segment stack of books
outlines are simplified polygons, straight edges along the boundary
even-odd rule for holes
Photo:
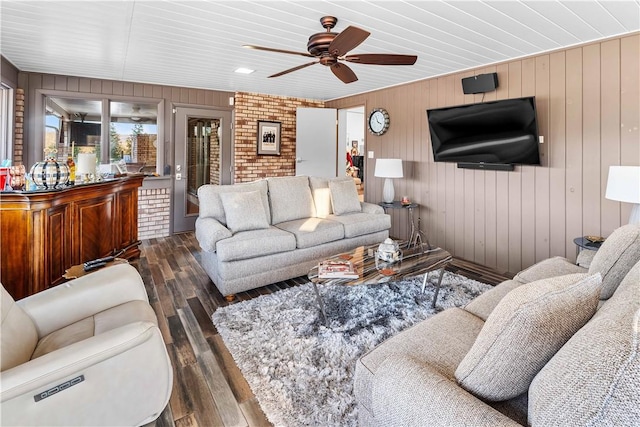
[[[357,279],[359,276],[354,267],[351,261],[345,260],[328,260],[320,262],[318,269],[318,277],[322,279],[340,278],[351,279]]]

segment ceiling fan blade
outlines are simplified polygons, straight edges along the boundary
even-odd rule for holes
[[[418,57],[414,55],[388,54],[360,54],[358,55],[350,55],[343,58],[345,60],[349,62],[364,64],[383,65],[414,65]]]
[[[301,69],[315,64],[320,62],[317,60],[312,62],[298,66],[294,67],[278,73],[277,73],[267,77],[269,78],[278,77]]]
[[[303,56],[308,57],[315,57],[315,56],[305,52],[300,52],[278,49],[265,47],[250,45],[243,45],[243,47],[250,49],[267,51],[272,52],[290,54]]]
[[[353,26],[349,26],[335,37],[329,45],[328,52],[336,56],[342,56],[363,42],[370,34],[369,32]]]
[[[347,83],[351,83],[357,81],[358,79],[353,70],[346,65],[340,63],[336,63],[330,67],[330,68],[334,75],[339,78],[342,82]]]

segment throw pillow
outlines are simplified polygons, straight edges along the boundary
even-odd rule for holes
[[[357,191],[354,180],[352,179],[345,180],[342,179],[338,180],[329,180],[329,187],[331,194],[331,201],[334,214],[339,215],[356,212],[361,212],[362,208],[359,200]]]
[[[636,224],[628,224],[617,229],[608,237],[595,254],[589,266],[589,274],[600,273],[603,278],[603,285],[602,292],[600,299],[605,300],[611,297],[622,280],[633,266],[640,260],[640,225]]]
[[[505,296],[488,317],[474,344],[455,371],[455,376],[461,386],[468,391],[490,401],[501,401],[514,398],[527,391],[534,377],[575,332],[579,330],[594,314],[598,304],[602,281],[600,275],[572,274],[535,281],[516,288]]]
[[[313,177],[309,176],[309,182],[316,210],[316,216],[319,218],[326,218],[333,213],[331,206],[331,202],[330,191],[327,178],[317,177]]]
[[[305,218],[315,217],[316,211],[307,176],[297,176],[293,177],[275,177],[267,179],[269,192],[269,198],[271,207],[272,223],[275,224]]]
[[[266,212],[262,203],[261,196],[259,191],[251,191],[249,192],[220,193],[220,197],[224,208],[227,224],[227,228],[233,233],[244,231],[269,228]]]

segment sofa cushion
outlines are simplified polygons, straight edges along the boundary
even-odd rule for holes
[[[262,204],[261,196],[259,191],[249,191],[245,192],[229,192],[221,193],[220,195],[225,212],[225,216],[227,223],[227,228],[234,233],[244,231],[269,228],[269,224],[265,210]]]
[[[576,265],[572,263],[564,257],[556,256],[539,262],[520,272],[513,279],[523,283],[527,283],[548,278],[570,274],[581,273],[587,273],[587,269]]]
[[[352,178],[348,180],[330,180],[328,184],[331,192],[331,202],[333,211],[335,215],[343,215],[349,213],[361,212],[361,207],[356,187]]]
[[[611,298],[607,300],[590,321],[571,338],[544,367],[534,379],[529,390],[529,421],[532,426],[561,425],[600,426],[625,426],[638,425],[640,415],[640,261],[628,273]]]
[[[539,371],[565,342],[590,319],[596,310],[601,288],[601,275],[572,274],[536,281],[516,288],[504,297],[488,317],[476,341],[456,370],[455,375],[460,385],[470,392],[490,401],[508,400],[526,392],[532,380]]]
[[[640,225],[636,224],[628,224],[617,229],[606,239],[594,256],[589,268],[589,273],[592,274],[599,272],[603,278],[603,284],[602,293],[600,298],[604,300],[611,297],[622,280],[628,272],[640,259]]]
[[[309,182],[315,206],[316,210],[316,216],[320,218],[324,218],[333,213],[331,202],[331,193],[329,187],[327,178],[319,177],[309,177]]]
[[[450,380],[454,380],[454,371],[473,344],[484,323],[481,319],[459,308],[450,308],[407,329],[393,336],[372,350],[362,356],[356,363],[356,371],[354,383],[354,391],[359,404],[370,410],[372,409],[372,396],[374,384],[381,365],[387,360],[393,360],[400,356],[411,358],[432,366],[434,370]]]
[[[157,325],[157,317],[152,307],[146,301],[136,300],[124,303],[103,311],[55,331],[40,339],[32,357],[36,358],[78,342],[134,322],[149,322]]]
[[[334,241],[339,240],[344,238],[344,229],[342,224],[337,222],[319,218],[306,218],[277,224],[274,226],[291,233],[295,236],[298,249],[311,247]]]
[[[294,177],[282,177],[268,178],[269,197],[271,209],[272,224],[277,224],[283,222],[304,218],[315,217],[315,207],[309,184],[309,179],[305,176],[298,176]]]
[[[284,231],[272,226],[268,229],[254,230],[240,232],[235,234],[231,237],[217,242],[217,253],[219,261],[234,261],[289,251],[296,249],[296,240],[294,235],[288,232]]]
[[[344,225],[344,234],[346,238],[350,238],[368,234],[380,231],[388,230],[391,226],[390,216],[385,214],[349,213],[351,214],[337,215],[332,215],[328,216],[328,219],[339,222]]]
[[[220,193],[229,192],[260,191],[262,203],[264,207],[269,223],[271,219],[269,208],[268,189],[266,179],[252,182],[229,185],[215,185],[207,184],[198,188],[199,214],[199,218],[212,217],[224,225],[227,224],[223,205],[220,197]]]

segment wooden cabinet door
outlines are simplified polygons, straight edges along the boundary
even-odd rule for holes
[[[137,187],[121,191],[117,195],[117,201],[118,217],[120,217],[118,234],[116,235],[119,248],[125,248],[138,242],[138,228],[137,224],[138,218],[138,198],[137,194],[138,190]]]
[[[73,257],[72,264],[80,264],[86,261],[110,255],[118,246],[115,236],[118,232],[116,214],[116,194],[108,194],[76,202],[74,207],[75,211],[74,218],[76,223],[73,227]]]
[[[72,248],[71,235],[71,214],[68,203],[52,207],[46,210],[47,219],[46,217],[47,225],[44,229],[46,230],[46,237],[43,241],[46,246],[46,250],[44,258],[45,262],[45,283],[53,286],[63,282],[63,275],[68,268],[72,265],[71,246]]]
[[[35,292],[32,285],[32,277],[34,270],[34,247],[31,243],[32,233],[32,212],[28,210],[3,210],[0,214],[0,280],[5,288],[10,292],[15,299],[20,299]]]

